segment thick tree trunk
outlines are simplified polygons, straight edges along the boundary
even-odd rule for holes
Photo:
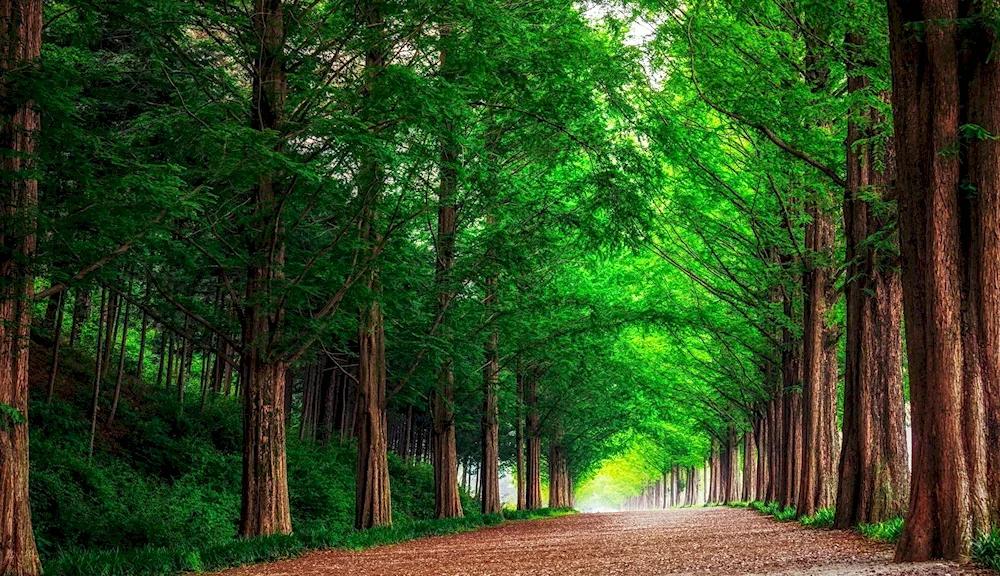
[[[847,150],[848,182],[844,199],[844,224],[848,267],[846,291],[847,316],[843,440],[834,528],[847,529],[863,523],[878,523],[903,514],[908,496],[909,478],[905,435],[901,336],[902,288],[894,254],[877,252],[868,248],[867,238],[887,228],[888,223],[877,217],[859,193],[870,190],[888,196],[891,176],[878,170],[871,146],[860,141],[871,136],[853,121],[848,128]],[[862,76],[851,75],[848,87],[853,94],[865,89],[867,82]],[[892,169],[894,158],[888,152],[882,163]],[[849,34],[847,44],[859,45],[860,37]],[[864,112],[869,121],[876,121],[873,110]]]
[[[386,371],[384,345],[384,332],[381,308],[378,303],[373,302],[363,310],[359,324],[359,337],[360,347],[355,427],[358,444],[358,459],[356,493],[355,527],[359,529],[392,525],[390,489],[387,455],[387,439],[385,404],[386,400]]]
[[[261,174],[253,195],[254,217],[259,223],[247,236],[252,261],[248,268],[246,294],[242,330],[241,384],[244,408],[243,490],[239,532],[242,538],[292,532],[287,484],[284,403],[287,364],[276,356],[269,344],[282,321],[283,312],[269,305],[274,299],[274,283],[282,278],[285,259],[280,207],[285,193],[275,174],[269,171]],[[253,100],[251,127],[262,132],[281,131],[287,90],[284,66],[285,27],[282,0],[256,0],[252,16],[252,25],[259,44],[254,53]],[[282,147],[280,142],[275,145],[279,153]]]
[[[244,358],[242,367],[244,411],[243,483],[240,531],[241,537],[248,537],[291,532],[291,522],[287,483],[285,443],[284,392],[286,363],[265,363],[260,356],[247,354]],[[248,350],[254,351],[252,341],[245,341]]]
[[[36,248],[35,214],[38,195],[38,182],[30,177],[40,121],[32,101],[16,87],[18,70],[33,70],[37,65],[41,51],[42,0],[0,0],[0,147],[4,152],[0,157],[0,169],[5,177],[0,180],[1,209],[0,243],[4,248],[0,260],[0,404],[16,412],[0,415],[5,420],[0,427],[0,574],[31,576],[40,573],[41,569],[33,535],[28,490],[29,459],[28,452],[28,378],[30,329],[34,290],[31,264]]]
[[[969,555],[972,537],[987,530],[998,505],[987,497],[988,462],[998,457],[986,455],[987,430],[985,405],[989,401],[991,421],[996,419],[997,358],[1000,341],[1000,300],[996,299],[1000,268],[1000,170],[996,163],[998,152],[995,135],[1000,133],[1000,62],[992,55],[997,33],[988,26],[990,16],[977,13],[983,4],[953,0],[911,2],[889,1],[890,38],[902,256],[902,279],[912,418],[913,468],[908,512],[896,556],[900,561],[918,561],[936,557],[959,560]]]
[[[829,307],[828,297],[829,265],[834,238],[834,225],[826,207],[813,204],[809,210],[812,220],[806,227],[806,248],[809,252],[808,264],[803,275],[804,311],[803,357],[802,361],[803,381],[801,402],[803,451],[796,509],[800,517],[814,516],[823,495],[828,490],[831,455],[830,439],[826,431],[829,426],[829,412],[823,408],[829,393],[825,336],[826,332],[826,314]]]

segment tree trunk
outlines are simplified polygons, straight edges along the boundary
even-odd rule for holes
[[[122,327],[121,345],[115,386],[112,401],[112,405],[109,413],[108,422],[109,427],[113,424],[116,414],[119,402],[124,374],[125,363],[127,348],[127,343],[128,325],[130,313],[130,303],[126,301]]]
[[[355,426],[355,433],[358,440],[358,459],[356,493],[355,527],[361,529],[392,525],[390,489],[387,455],[386,376],[385,343],[383,316],[378,299],[381,289],[377,264],[372,261],[365,279],[371,299],[362,306],[359,316],[359,361]],[[384,183],[383,168],[373,153],[363,167],[359,180],[359,191],[366,202],[360,225],[360,239],[369,260],[374,259],[381,237],[376,227],[375,208],[380,200]],[[386,48],[380,37],[383,22],[379,1],[370,0],[363,4],[362,20],[367,30],[375,35],[366,54],[365,74],[368,79],[362,94],[367,102],[376,97],[373,86],[386,64]]]
[[[525,509],[533,510],[542,508],[540,459],[541,453],[541,439],[539,427],[537,376],[534,369],[529,368],[529,372],[525,377],[525,396],[527,443],[526,466]]]
[[[437,518],[463,517],[458,487],[454,408],[454,383],[453,360],[450,356],[451,352],[447,352],[438,370],[438,381],[432,395],[433,445],[433,464],[435,479],[435,514]],[[436,282],[438,289],[438,311],[442,324],[447,327],[447,310],[454,296],[452,273],[455,261],[456,208],[456,197],[458,181],[458,144],[454,141],[453,126],[447,126],[441,154],[436,259]],[[446,52],[443,48],[440,55],[440,66],[445,77],[452,77]],[[439,31],[442,39],[449,37],[450,29],[444,24]],[[446,341],[452,336],[446,327],[442,334]]]
[[[482,514],[498,514],[502,511],[500,499],[499,476],[499,430],[497,397],[496,393],[499,374],[498,332],[495,328],[489,332],[484,348],[485,363],[483,369],[483,412],[481,426],[481,479],[480,490],[481,510]],[[491,277],[486,279],[486,290],[485,307],[488,315],[494,307],[496,298],[495,279]]]
[[[384,345],[384,333],[381,308],[377,302],[372,302],[362,310],[359,326],[360,360],[355,423],[355,430],[359,445],[356,491],[355,527],[359,529],[365,529],[377,526],[387,526],[392,524],[390,488],[387,457],[387,432],[385,408],[386,396],[386,371]]]
[[[51,404],[52,399],[54,394],[55,384],[58,372],[59,360],[61,348],[63,317],[65,305],[65,299],[66,291],[62,290],[58,295],[54,296],[58,301],[56,316],[54,323],[54,332],[52,354],[52,360],[50,366],[47,399],[47,404]]]
[[[82,286],[75,289],[75,294],[74,305],[69,342],[69,346],[74,346],[78,339],[83,325],[89,317],[91,307],[92,297],[89,287]]]
[[[998,459],[994,444],[987,455],[986,440],[1000,433],[986,430],[986,416],[996,422],[1000,331],[997,286],[1000,275],[1000,205],[996,134],[1000,134],[1000,64],[991,52],[997,37],[979,3],[950,0],[909,2],[889,1],[891,66],[893,71],[893,104],[896,142],[903,296],[911,401],[913,452],[912,485],[904,530],[897,548],[897,561],[918,561],[932,558],[963,559],[969,555],[973,537],[987,530],[998,503],[989,501],[987,484],[995,493],[998,477],[987,467]],[[914,34],[911,28],[919,26],[922,34]]]
[[[825,445],[829,439],[823,432],[827,425],[827,414],[823,406],[824,398],[827,393],[827,358],[824,339],[826,322],[825,317],[828,309],[827,290],[830,274],[828,264],[834,240],[834,227],[826,206],[812,204],[808,210],[812,219],[806,226],[806,248],[809,255],[803,277],[804,309],[803,318],[803,351],[802,368],[803,376],[801,401],[802,431],[802,449],[801,477],[798,488],[796,511],[800,517],[814,516],[823,490],[824,470],[828,467],[829,447]]]
[[[552,435],[550,439],[549,463],[549,508],[565,508],[570,506],[572,488],[570,485],[568,469],[563,443],[563,433],[560,426],[556,423],[553,427]]]
[[[515,431],[516,485],[517,495],[516,510],[526,510],[526,491],[524,434],[525,430],[524,417],[524,374],[521,370],[520,358],[517,361],[518,369],[515,376],[516,384],[516,405],[515,416],[516,420]]]
[[[283,311],[269,305],[275,298],[273,284],[284,276],[283,268],[285,259],[280,209],[286,192],[273,172],[265,171],[260,177],[253,194],[254,218],[260,223],[248,233],[248,245],[252,256],[248,270],[242,330],[241,384],[244,406],[244,440],[242,502],[239,534],[248,537],[292,532],[287,484],[284,403],[285,372],[288,367],[269,346],[274,330],[282,323]],[[282,131],[287,88],[284,61],[285,27],[282,0],[256,0],[251,22],[260,46],[255,46],[251,127],[262,132]],[[281,141],[275,144],[276,151],[282,152]]]
[[[142,318],[140,332],[140,343],[137,363],[136,376],[144,381],[143,372],[147,339],[148,325],[149,316],[144,310]],[[149,291],[147,285],[147,302]]]
[[[93,455],[95,442],[97,417],[99,408],[100,389],[101,385],[102,364],[105,356],[103,353],[104,339],[101,331],[109,329],[107,321],[109,304],[107,296],[107,290],[102,287],[101,292],[100,313],[98,318],[95,360],[94,373],[92,402],[91,409],[91,423],[88,447],[88,461]]]
[[[102,369],[102,378],[106,377],[109,371],[117,333],[117,329],[119,317],[118,313],[121,306],[122,299],[115,292],[111,292],[108,296],[107,321],[104,336],[104,344],[103,349],[104,357],[101,363]]]
[[[844,529],[865,523],[878,523],[903,514],[908,496],[909,478],[905,435],[901,330],[902,288],[895,255],[879,253],[868,248],[867,239],[890,224],[874,214],[868,202],[858,196],[860,192],[869,190],[888,196],[892,175],[878,170],[871,145],[865,141],[872,135],[852,121],[848,128],[847,150],[848,180],[844,201],[844,224],[848,267],[846,292],[847,314],[843,441],[834,527]],[[848,88],[853,93],[865,90],[868,81],[862,76],[850,75]],[[883,162],[888,170],[893,167],[890,142]],[[860,45],[861,36],[848,35],[848,45]],[[877,121],[874,110],[866,110],[865,115],[869,122]]]
[[[0,574],[31,576],[42,572],[33,536],[28,490],[29,461],[28,448],[28,378],[31,317],[34,293],[31,264],[36,248],[35,216],[38,194],[38,182],[30,177],[40,122],[33,103],[17,86],[21,71],[34,70],[41,55],[42,0],[0,0],[0,146],[5,152],[0,159],[0,168],[5,176],[0,181],[0,194],[2,198],[0,236],[4,256],[0,262],[0,403],[12,412],[0,415],[5,420],[0,427],[0,519]]]

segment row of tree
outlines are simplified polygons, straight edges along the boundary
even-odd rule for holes
[[[40,568],[32,533],[28,493],[29,339],[53,348],[49,397],[53,396],[61,345],[77,348],[95,357],[89,454],[101,449],[124,387],[136,395],[154,384],[175,394],[181,410],[234,396],[243,405],[243,483],[238,535],[249,537],[292,531],[284,449],[295,428],[300,441],[353,441],[358,446],[356,526],[361,529],[392,524],[387,450],[433,465],[437,517],[461,516],[459,469],[475,468],[482,513],[500,513],[500,465],[516,471],[519,508],[542,507],[543,463],[548,463],[549,506],[571,506],[574,480],[601,461],[635,406],[623,357],[604,354],[643,307],[621,294],[629,281],[612,268],[582,266],[596,251],[623,246],[637,185],[656,177],[644,150],[607,125],[624,121],[617,103],[641,71],[636,53],[620,41],[621,29],[589,21],[571,2],[357,2],[282,0],[183,2],[2,0],[0,6],[3,179],[3,292],[0,325],[0,516],[0,574],[37,574]],[[612,399],[598,374],[622,376]]]
[[[764,499],[812,517],[821,508],[836,508],[835,526],[845,528],[905,515],[905,527],[896,559],[967,558],[972,542],[995,526],[1000,512],[1000,471],[995,452],[1000,384],[993,357],[1000,352],[997,300],[994,204],[998,195],[995,103],[1000,80],[994,59],[997,13],[988,2],[697,2],[645,11],[648,58],[658,75],[639,129],[670,162],[679,182],[653,201],[664,216],[647,229],[644,241],[697,296],[677,299],[692,308],[689,324],[671,329],[668,349],[678,376],[667,381],[678,397],[696,398],[698,405],[684,407],[693,428],[709,434],[711,454],[689,454],[683,441],[664,447],[656,460],[658,469],[709,457],[712,477],[709,501]],[[908,460],[906,422],[912,425],[912,468]]]

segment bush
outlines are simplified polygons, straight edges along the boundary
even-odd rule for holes
[[[973,544],[972,554],[975,562],[995,571],[1000,571],[1000,529],[994,529],[992,532],[976,540]]]
[[[794,507],[788,506],[784,510],[780,510],[774,513],[774,519],[781,521],[788,521],[795,520],[797,516],[797,512]]]
[[[832,528],[834,522],[835,510],[831,508],[817,510],[815,516],[804,517],[799,520],[805,527],[820,528]]]
[[[859,531],[867,538],[879,541],[888,542],[894,542],[898,541],[902,533],[903,525],[903,518],[895,518],[884,522],[873,524],[863,524],[858,526]]]

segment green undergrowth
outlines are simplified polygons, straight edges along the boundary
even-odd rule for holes
[[[903,518],[894,518],[883,522],[871,524],[862,524],[857,527],[862,535],[869,539],[884,542],[894,543],[898,541],[902,533],[903,527]]]
[[[832,528],[834,522],[835,510],[832,508],[818,509],[815,515],[800,518],[799,520],[802,525],[813,528]]]
[[[765,515],[771,516],[780,521],[788,521],[795,520],[797,516],[795,508],[790,506],[782,509],[777,502],[766,503],[761,501],[755,501],[748,504],[747,508],[757,511]]]
[[[292,534],[231,541],[199,549],[175,548],[146,548],[124,552],[116,551],[86,552],[68,555],[46,565],[46,575],[75,576],[171,576],[184,572],[209,572],[237,566],[269,562],[298,556],[310,551],[330,549],[344,549],[355,550],[396,543],[423,537],[453,534],[501,524],[505,521],[535,519],[567,515],[575,512],[568,509],[543,509],[532,511],[505,512],[507,518],[502,514],[489,515],[471,514],[463,518],[409,521],[405,521],[388,528],[379,528],[363,531],[337,527],[325,530],[316,528],[297,531]]]
[[[234,398],[210,398],[203,407],[196,391],[197,373],[183,405],[177,402],[174,392],[127,378],[114,425],[106,425],[110,396],[102,396],[94,456],[87,458],[92,375],[90,359],[76,349],[66,348],[52,404],[46,403],[46,349],[32,352],[31,443],[30,495],[36,540],[46,575],[160,576],[186,571],[203,571],[294,556],[308,550],[330,548],[363,548],[437,534],[446,534],[498,524],[503,517],[478,515],[478,503],[461,491],[465,519],[434,520],[434,478],[430,464],[408,464],[394,454],[388,455],[394,527],[363,532],[353,530],[356,450],[350,439],[342,443],[338,436],[326,446],[298,440],[296,423],[292,421],[287,446],[287,468],[293,535],[244,540],[236,539],[240,502],[242,435],[241,405]],[[565,510],[508,513],[509,520],[565,514]]]
[[[992,570],[1000,572],[1000,529],[994,529],[991,533],[979,539],[973,544],[972,555],[975,562]]]

